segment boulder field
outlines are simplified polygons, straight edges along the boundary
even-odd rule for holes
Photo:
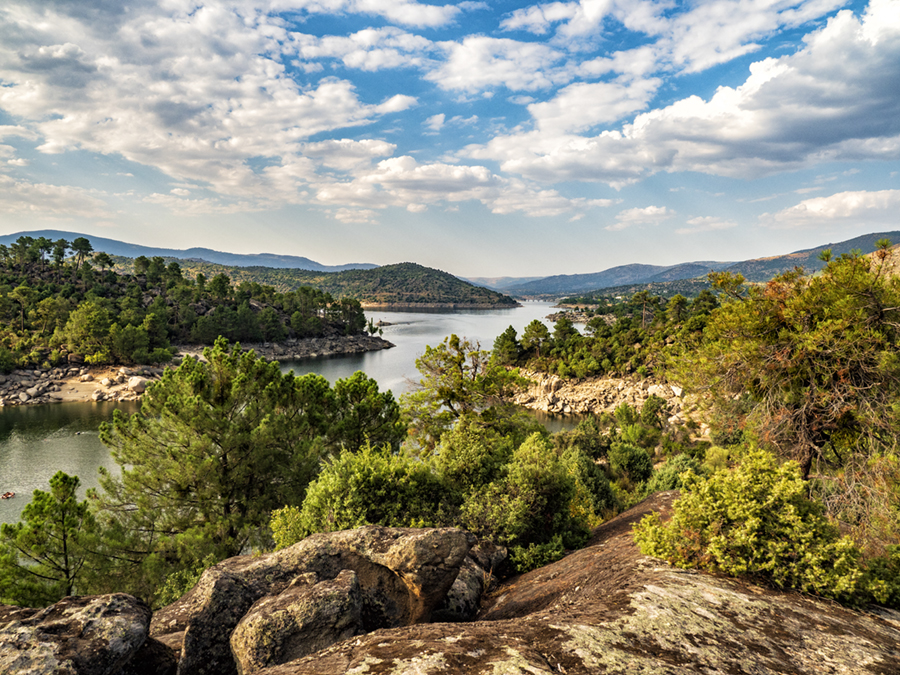
[[[43,611],[0,606],[0,672],[130,675],[256,674],[263,675],[457,675],[646,674],[900,674],[900,612],[877,607],[854,610],[820,599],[763,587],[744,581],[677,569],[640,553],[631,539],[631,526],[649,512],[670,513],[675,493],[659,493],[598,528],[587,546],[555,563],[493,586],[491,572],[500,566],[504,552],[478,544],[471,534],[454,528],[415,530],[372,527],[315,536],[273,554],[234,557],[209,569],[187,595],[151,616],[145,605],[123,594],[66,599]]]

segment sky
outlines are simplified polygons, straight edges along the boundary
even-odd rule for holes
[[[667,265],[700,260],[736,260],[780,254],[873,232],[900,229],[900,0],[845,2],[841,0],[582,0],[532,4],[512,1],[439,3],[395,0],[6,0],[0,6],[0,234],[54,228],[152,246],[305,256],[324,264],[416,262],[463,276],[493,277],[588,273],[627,263]]]

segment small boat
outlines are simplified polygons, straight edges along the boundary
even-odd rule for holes
[[[0,499],[7,499],[11,498],[15,496],[15,493],[13,492],[8,491],[0,495]]]

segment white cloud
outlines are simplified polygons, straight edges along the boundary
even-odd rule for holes
[[[739,224],[732,220],[728,220],[717,217],[694,217],[685,222],[691,227],[676,228],[675,233],[680,235],[693,234],[703,232],[723,230],[736,228]]]
[[[883,226],[895,227],[897,223],[897,215],[900,211],[900,190],[883,190],[881,191],[850,191],[837,193],[826,197],[807,199],[793,206],[773,214],[765,213],[760,218],[760,222],[773,228],[799,228],[835,225],[865,225],[871,229]]]
[[[375,211],[368,209],[359,209],[341,208],[333,213],[333,217],[340,222],[360,224],[373,224],[377,223],[377,217]]]
[[[564,54],[544,44],[494,38],[483,36],[468,36],[459,43],[441,43],[442,48],[448,53],[446,61],[425,75],[425,79],[435,82],[443,89],[473,92],[502,86],[514,91],[533,91],[569,81],[571,75],[558,65],[565,58]]]
[[[427,119],[424,124],[431,130],[436,132],[440,130],[444,125],[445,121],[445,115],[442,113],[431,116]]]
[[[188,216],[221,215],[250,212],[264,210],[268,206],[257,202],[244,201],[230,202],[220,199],[208,198],[186,199],[183,195],[187,190],[177,189],[170,191],[174,194],[167,194],[153,193],[143,198],[143,202],[161,206],[172,212],[181,216]]]
[[[642,208],[638,207],[625,210],[616,215],[615,223],[608,226],[604,229],[611,231],[619,231],[637,225],[656,225],[668,219],[675,213],[666,207],[652,206],[648,206]]]
[[[532,217],[542,217],[582,213],[590,209],[610,206],[615,201],[606,199],[567,198],[554,190],[536,189],[520,180],[509,180],[492,173],[486,167],[438,163],[423,164],[409,156],[401,156],[380,161],[371,171],[360,172],[349,182],[332,182],[318,186],[316,201],[323,205],[342,205],[371,210],[389,207],[402,207],[413,213],[422,212],[429,206],[445,205],[469,201],[477,201],[496,214],[522,213]]]
[[[22,3],[0,10],[0,81],[0,109],[28,122],[26,132],[20,127],[3,127],[0,132],[40,138],[40,152],[59,153],[77,149],[122,157],[155,168],[176,179],[204,180],[210,188],[224,194],[250,197],[259,190],[268,190],[270,199],[294,200],[300,173],[285,181],[288,171],[253,171],[248,160],[261,157],[290,167],[301,163],[301,142],[316,134],[367,124],[379,117],[407,110],[417,102],[413,97],[398,94],[373,104],[361,102],[351,82],[326,76],[311,86],[300,84],[288,75],[280,59],[289,35],[280,19],[257,13],[246,14],[225,4],[211,4],[168,13],[148,5],[115,18],[114,25],[94,25],[49,9]],[[427,13],[445,9],[408,3],[393,3]],[[19,48],[11,35],[27,35],[33,47]],[[389,3],[372,2],[366,12],[387,12]],[[361,10],[362,3],[331,3],[347,11]]]
[[[370,139],[357,140],[345,139],[337,139],[305,144],[300,147],[304,156],[316,159],[324,166],[345,171],[349,171],[364,166],[370,165],[373,159],[393,155],[397,145],[380,140]]]
[[[291,33],[291,44],[301,59],[340,59],[346,67],[366,71],[376,71],[388,68],[413,67],[421,67],[427,63],[427,53],[438,48],[429,40],[392,27],[384,27],[379,29],[368,28],[346,36],[329,35],[321,37],[300,33]]]
[[[515,10],[505,19],[500,24],[501,28],[508,31],[521,30],[540,35],[546,34],[554,23],[574,18],[579,6],[575,3],[553,2]]]
[[[629,114],[645,108],[660,84],[658,79],[640,81],[626,85],[605,82],[591,83],[576,83],[563,88],[554,98],[548,101],[529,105],[528,109],[531,114],[535,124],[542,132],[564,132],[581,131],[602,123],[614,122]]]
[[[755,62],[745,83],[737,88],[721,87],[708,101],[692,95],[665,107],[640,114],[620,131],[608,130],[589,138],[559,131],[577,128],[575,115],[568,119],[561,105],[560,122],[544,131],[541,118],[533,118],[537,131],[521,130],[466,149],[465,157],[500,161],[502,169],[536,180],[555,182],[569,180],[602,181],[619,186],[659,171],[690,171],[745,178],[752,178],[826,161],[900,158],[900,89],[896,85],[900,64],[900,29],[896,2],[873,2],[862,20],[842,11],[823,28],[806,37],[806,46],[795,54]],[[642,99],[622,97],[622,110]],[[550,103],[531,106],[533,111],[552,111]],[[589,105],[584,119],[591,118]]]
[[[74,187],[31,182],[19,180],[0,174],[0,213],[11,215],[22,215],[35,218],[70,219],[75,218],[109,219],[113,214],[106,202],[101,198],[102,194]]]
[[[416,27],[428,27],[433,28],[447,25],[455,20],[462,12],[480,8],[478,3],[462,3],[458,6],[421,4],[410,0],[263,0],[247,3],[250,7],[278,11],[302,11],[312,14],[332,15],[337,14],[356,14],[379,16],[398,24]]]

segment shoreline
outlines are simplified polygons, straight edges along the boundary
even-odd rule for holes
[[[70,402],[138,401],[148,385],[159,379],[167,368],[176,367],[186,356],[201,358],[206,345],[172,345],[178,352],[171,363],[163,366],[134,366],[71,364],[46,370],[34,369],[17,369],[6,375],[0,374],[0,408],[27,405],[40,405]],[[279,343],[242,344],[241,348],[246,351],[253,350],[261,357],[271,361],[288,361],[319,357],[361,353],[391,348],[394,344],[378,336],[359,335],[285,340]]]
[[[360,306],[364,309],[397,310],[434,309],[476,309],[483,310],[512,309],[524,306],[518,302],[512,304],[498,304],[460,303],[447,302],[441,303],[373,303],[362,302]]]

